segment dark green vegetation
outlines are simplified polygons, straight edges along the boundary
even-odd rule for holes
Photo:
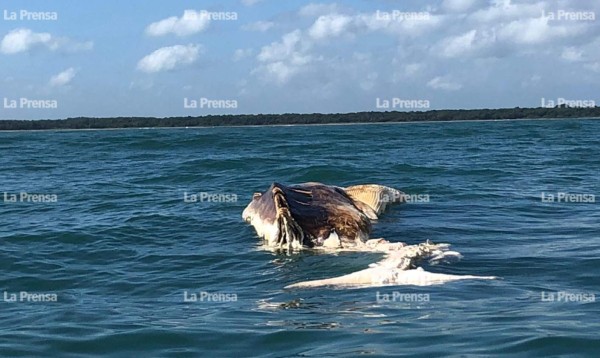
[[[578,108],[559,107],[555,108],[517,108],[502,109],[446,110],[417,111],[409,112],[363,112],[340,114],[271,114],[249,115],[212,115],[193,117],[170,117],[166,118],[140,117],[95,118],[81,117],[56,120],[0,120],[0,130],[37,130],[60,129],[96,129],[119,128],[172,127],[232,126],[249,125],[325,124],[400,122],[441,121],[516,119],[559,118],[589,118],[600,117],[600,107]]]

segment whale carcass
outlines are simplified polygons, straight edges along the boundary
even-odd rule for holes
[[[287,287],[313,287],[329,285],[344,286],[373,286],[402,284],[423,285],[434,284],[463,279],[490,279],[494,277],[449,275],[429,272],[417,267],[418,263],[426,258],[433,262],[461,257],[459,253],[449,250],[448,244],[434,244],[428,241],[418,245],[406,245],[400,242],[393,243],[383,239],[370,239],[372,225],[386,209],[389,205],[404,202],[406,197],[404,193],[396,189],[381,185],[371,184],[340,187],[311,182],[287,186],[279,183],[273,183],[264,193],[255,193],[251,201],[242,213],[243,219],[254,227],[259,237],[263,238],[267,248],[290,252],[306,249],[334,251],[353,251],[380,252],[385,254],[383,259],[364,270],[335,278],[302,282]]]
[[[243,212],[244,220],[254,226],[259,236],[265,239],[269,246],[292,250],[296,250],[323,246],[327,247],[348,248],[359,246],[369,239],[372,223],[386,208],[388,204],[401,202],[405,194],[398,190],[380,185],[360,185],[344,188],[316,183],[309,183],[287,186],[274,182],[265,193],[255,193],[251,202]]]

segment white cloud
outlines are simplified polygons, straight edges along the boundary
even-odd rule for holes
[[[75,76],[77,72],[78,71],[71,67],[50,78],[49,85],[53,87],[60,87],[66,85],[71,82],[71,81]]]
[[[44,47],[52,51],[61,50],[68,52],[74,52],[84,50],[89,50],[93,48],[93,42],[77,42],[64,37],[56,37],[49,33],[34,33],[31,29],[23,28],[19,28],[14,30],[13,30],[4,36],[0,44],[0,52],[7,54],[15,54],[28,51],[35,48]]]
[[[496,43],[497,39],[494,29],[490,31],[478,29],[480,30],[472,30],[457,36],[447,38],[442,41],[440,54],[445,57],[463,57],[467,55],[471,55],[477,52],[488,48]]]
[[[405,66],[404,67],[404,74],[407,76],[413,76],[417,74],[421,71],[422,71],[425,66],[424,64],[420,63],[412,63]]]
[[[537,17],[539,18],[533,18],[516,20],[502,26],[498,31],[499,37],[513,43],[522,44],[537,44],[551,42],[567,37],[571,37],[580,34],[585,29],[582,26],[561,24],[562,25],[550,25],[547,18]]]
[[[362,13],[355,16],[356,28],[363,31],[367,30],[372,32],[379,31],[391,35],[404,37],[407,36],[419,36],[437,28],[444,23],[446,17],[429,12],[419,12],[422,14],[412,18],[408,18],[400,20],[392,18],[391,16],[385,16],[379,15],[376,13]]]
[[[180,18],[174,16],[149,24],[145,30],[147,35],[154,36],[163,36],[171,33],[180,36],[186,36],[204,31],[210,25],[210,17],[201,11],[189,10],[185,10],[183,14]]]
[[[170,70],[196,62],[199,57],[200,51],[200,45],[189,44],[188,46],[178,45],[161,48],[144,57],[138,62],[137,67],[138,70],[148,73],[153,73],[168,70]]]
[[[541,1],[533,3],[516,3],[506,0],[497,0],[491,5],[477,10],[466,16],[454,14],[446,15],[456,21],[448,21],[446,28],[447,37],[440,40],[430,48],[430,53],[437,56],[462,59],[493,57],[500,58],[516,55],[539,53],[543,51],[552,51],[562,53],[564,47],[575,41],[586,41],[594,30],[595,24],[583,21],[554,21],[542,16],[543,10],[548,11],[548,2]],[[563,58],[568,61],[573,59],[576,54],[563,52]]]
[[[465,51],[470,51],[473,45],[477,31],[475,29],[460,35],[448,38],[444,41],[442,54],[447,57],[463,56]]]
[[[302,57],[304,52],[308,49],[309,45],[308,43],[303,43],[302,38],[302,33],[300,30],[296,30],[283,35],[280,42],[274,42],[267,46],[264,46],[258,56],[257,59],[262,62],[286,60],[297,57]]]
[[[456,82],[451,81],[447,78],[441,77],[438,76],[429,81],[427,84],[428,87],[438,90],[455,91],[461,89],[462,85]]]
[[[237,49],[234,51],[233,60],[235,61],[239,61],[252,55],[253,51],[253,50],[249,48],[250,49]]]
[[[392,83],[400,83],[404,82],[408,80],[413,80],[418,77],[424,74],[428,67],[426,63],[422,62],[409,62],[414,59],[406,59],[397,56],[392,59],[390,63],[393,67],[391,71],[392,73],[390,79]]]
[[[572,47],[568,47],[563,50],[563,51],[561,55],[561,58],[569,62],[577,62],[582,60],[582,51],[576,49],[576,48]]]
[[[349,28],[353,23],[353,18],[349,16],[345,15],[333,14],[325,15],[319,17],[309,29],[308,33],[312,38],[317,39],[322,39],[328,37],[336,37],[346,33]]]
[[[368,10],[354,9],[335,4],[312,3],[302,7],[292,19],[303,25],[294,31],[285,34],[278,40],[264,46],[255,54],[257,63],[252,73],[272,84],[286,84],[288,88],[304,91],[315,88],[325,88],[333,96],[345,92],[345,86],[353,84],[353,90],[385,92],[398,83],[413,83],[418,91],[428,90],[434,96],[441,96],[440,106],[455,102],[453,98],[467,95],[460,89],[485,89],[493,92],[509,83],[517,87],[534,69],[544,79],[531,84],[536,88],[556,79],[546,73],[555,65],[566,65],[563,61],[577,61],[589,71],[600,71],[600,65],[593,44],[599,33],[598,23],[589,21],[552,21],[542,17],[542,11],[557,11],[556,4],[547,0],[515,0],[511,1],[471,0],[439,0],[436,5],[416,5],[403,10],[409,12],[429,11],[429,16],[417,19],[397,19],[387,16],[380,16],[371,5]],[[582,9],[576,0],[561,0],[561,7],[567,10]],[[489,86],[494,76],[499,76],[503,79]],[[503,92],[496,98],[512,96]]]
[[[307,65],[311,63],[314,59],[308,52],[311,46],[309,42],[303,40],[302,32],[298,29],[282,36],[282,40],[263,47],[257,56],[257,60],[262,63],[255,71],[260,73],[268,79],[272,79],[281,84],[285,83],[292,77],[304,69]]]
[[[335,13],[331,13],[319,16],[308,30],[308,35],[317,40],[342,36],[353,37],[374,32],[381,32],[385,34],[396,36],[418,36],[436,28],[442,23],[442,17],[437,15],[423,12],[423,17],[402,20],[394,19],[390,16],[384,16],[375,12],[373,13],[361,13],[350,15]]]
[[[508,21],[516,19],[533,18],[541,17],[542,12],[545,8],[545,2],[527,3],[522,3],[514,4],[509,0],[500,0],[498,1],[492,2],[492,5],[478,10],[469,15],[469,18],[482,23],[492,24],[495,22]]]
[[[250,31],[265,32],[272,28],[275,25],[274,22],[266,21],[258,21],[242,26],[242,29],[246,31]]]
[[[276,61],[278,62],[269,63],[259,67],[257,71],[261,72],[265,76],[269,78],[280,84],[283,84],[287,82],[295,75],[300,71],[299,67],[290,65],[290,64],[280,61]]]
[[[321,44],[332,38],[346,36],[353,39],[359,36],[377,32],[400,37],[407,36],[418,36],[428,30],[437,27],[441,22],[441,17],[432,15],[424,18],[399,21],[379,16],[375,12],[371,13],[341,14],[336,12],[328,13],[330,11],[336,11],[337,7],[323,4],[310,4],[300,9],[300,14],[305,16],[314,15],[320,12],[325,12],[328,14],[322,14],[304,31],[298,29],[282,36],[281,40],[263,47],[257,57],[260,64],[253,72],[262,74],[265,79],[274,81],[280,84],[286,83],[293,77],[302,72],[315,69],[316,62],[330,64],[332,61],[320,61],[324,58],[312,52]],[[365,82],[370,88],[376,77],[372,76]]]
[[[27,51],[31,48],[38,45],[43,45],[51,48],[52,36],[50,33],[34,33],[31,29],[21,28],[12,31],[5,35],[0,45],[0,50],[6,54],[13,54]]]

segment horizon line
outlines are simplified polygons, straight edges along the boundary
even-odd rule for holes
[[[403,114],[426,113],[441,111],[476,111],[489,110],[493,111],[522,109],[523,110],[534,110],[538,109],[557,110],[563,109],[578,110],[600,109],[600,106],[586,107],[569,107],[565,105],[561,106],[557,105],[553,107],[511,107],[489,108],[433,109],[405,111],[369,111],[345,112],[308,112],[304,113],[296,112],[274,113],[260,113],[256,114],[242,113],[234,114],[230,113],[224,114],[205,114],[190,116],[192,115],[177,115],[164,117],[150,116],[130,116],[122,115],[105,117],[83,116],[60,118],[42,118],[28,119],[6,118],[0,118],[0,121],[62,121],[72,119],[115,119],[119,118],[154,119],[194,118],[233,116],[272,116],[295,115],[342,115],[372,113],[394,113]]]

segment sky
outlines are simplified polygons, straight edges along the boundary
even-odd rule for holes
[[[142,116],[162,117],[219,114],[303,113],[343,113],[365,111],[538,107],[563,100],[600,104],[600,2],[592,0],[519,1],[515,0],[347,0],[341,1],[249,0],[197,1],[179,0],[60,0],[3,0],[0,4],[0,119],[52,119],[84,116],[95,117]]]

